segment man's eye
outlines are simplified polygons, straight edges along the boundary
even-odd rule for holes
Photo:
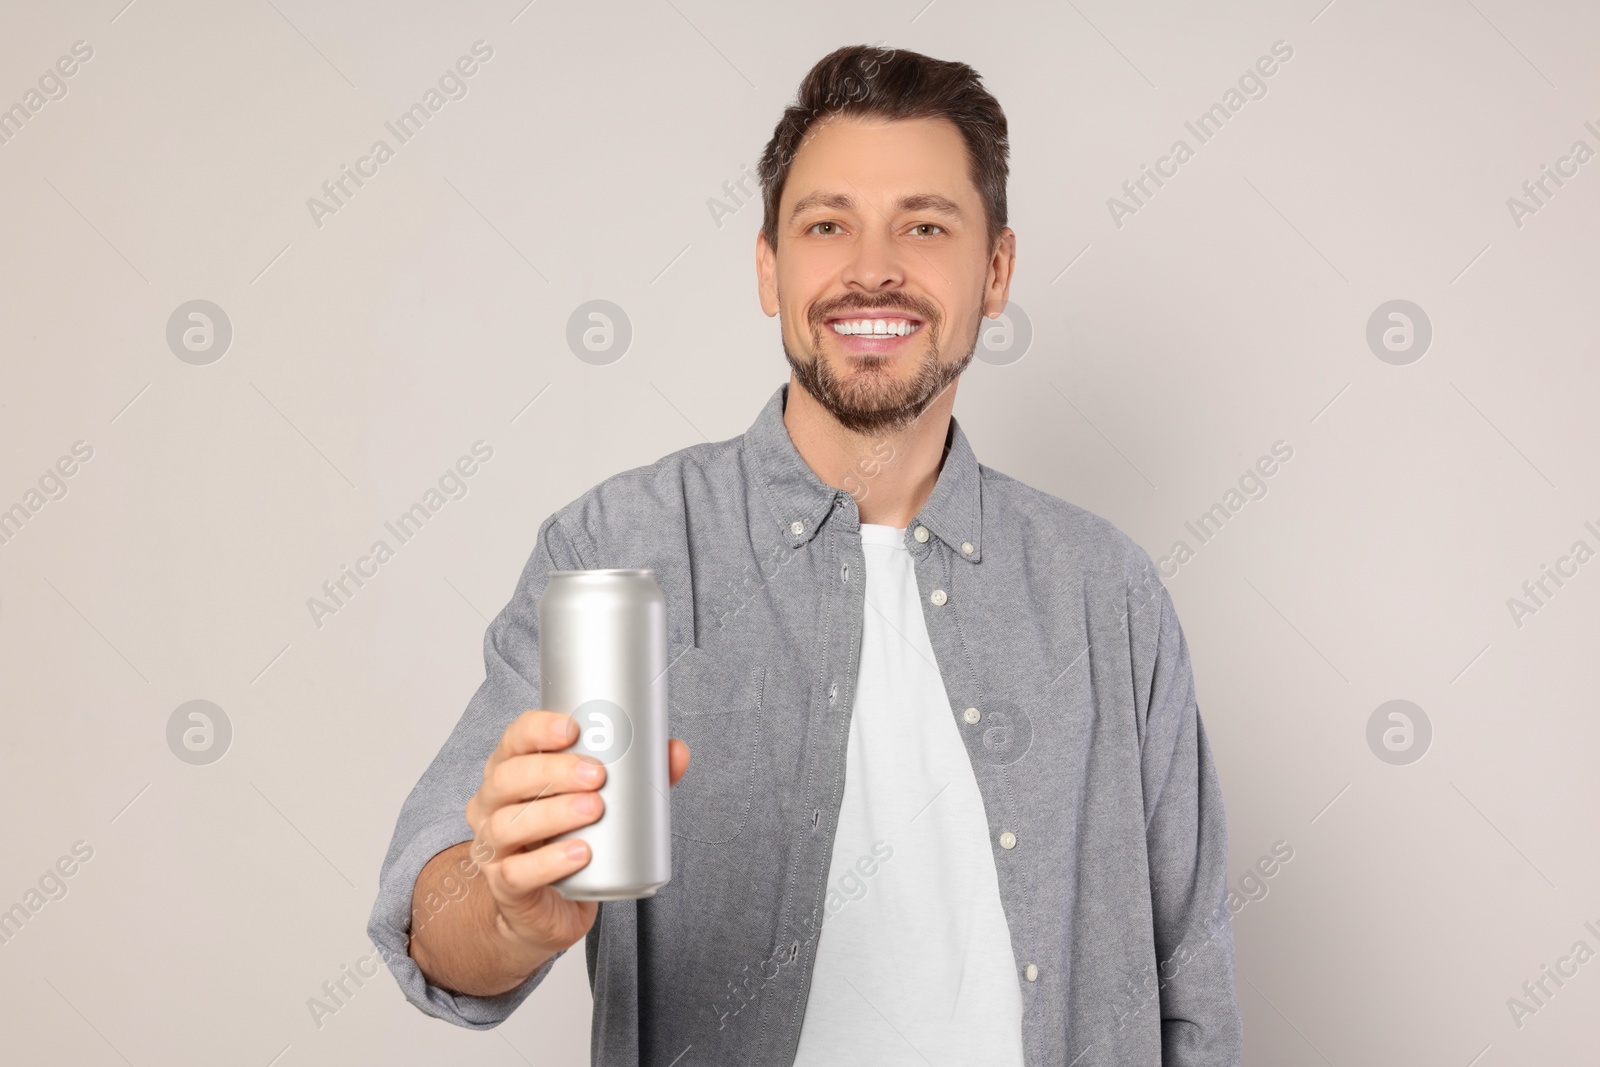
[[[942,227],[936,224],[919,224],[913,228],[916,230],[935,230],[941,233],[944,232]]]
[[[820,227],[837,227],[838,224],[833,222],[820,222],[812,225],[809,229],[811,231],[815,231]]]

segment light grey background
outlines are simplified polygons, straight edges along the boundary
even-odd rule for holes
[[[1590,161],[1519,227],[1506,202],[1581,139],[1600,150],[1600,13],[1579,0],[1354,0],[1201,4],[817,4],[486,2],[428,5],[113,0],[4,6],[0,106],[16,102],[80,39],[95,53],[0,150],[0,508],[11,508],[80,439],[94,454],[0,551],[1,910],[19,902],[80,839],[95,853],[0,951],[5,1059],[100,1064],[585,1063],[590,1002],[581,946],[501,1029],[474,1034],[423,1017],[382,972],[318,1027],[306,1002],[370,948],[363,928],[398,805],[479,684],[483,627],[509,596],[543,517],[603,478],[689,444],[740,434],[785,374],[775,323],[759,314],[752,268],[759,201],[716,223],[707,203],[754,162],[805,70],[839,44],[879,42],[973,64],[1008,112],[1019,257],[1013,296],[1034,330],[1023,359],[972,364],[956,405],[981,461],[1112,519],[1159,560],[1182,538],[1197,554],[1168,578],[1193,651],[1199,697],[1225,788],[1235,883],[1281,839],[1295,856],[1235,918],[1247,1065],[1573,1064],[1596,1056],[1600,960],[1589,962],[1519,1028],[1506,1001],[1600,926],[1594,668],[1600,561],[1590,561],[1519,627],[1506,602],[1580,539],[1600,549],[1595,309],[1600,160]],[[495,451],[454,500],[320,628],[306,605],[480,439]],[[356,159],[478,39],[494,58],[320,228],[305,202]],[[1294,57],[1134,215],[1114,224],[1106,200],[1156,158],[1280,39]],[[596,366],[567,350],[567,317],[591,298],[624,308],[634,335],[623,359]],[[1368,315],[1395,298],[1424,308],[1434,340],[1409,366],[1382,362],[1365,342]],[[1415,701],[1434,729],[1425,757],[1397,767],[1368,748],[1368,717],[1391,699]],[[221,360],[194,366],[167,347],[168,316],[196,298],[222,307],[234,334]],[[233,727],[223,759],[192,766],[167,748],[168,717],[197,698],[217,703]],[[1294,454],[1208,545],[1184,530],[1280,439]]]

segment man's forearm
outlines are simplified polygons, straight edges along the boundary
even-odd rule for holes
[[[410,954],[430,983],[457,993],[475,996],[493,996],[515,989],[552,956],[512,941],[498,923],[498,910],[479,865],[471,852],[472,842],[462,842],[430,858],[418,876],[413,896]]]

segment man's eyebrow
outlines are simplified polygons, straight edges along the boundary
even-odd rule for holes
[[[855,206],[854,199],[847,194],[817,191],[802,197],[795,205],[791,212],[791,221],[808,211],[817,208],[830,208],[844,211],[853,210]]]
[[[964,214],[956,203],[948,198],[937,194],[924,193],[905,196],[895,205],[898,212],[909,212],[929,210],[944,213],[958,220],[964,219]],[[808,211],[818,208],[830,208],[843,211],[852,211],[856,209],[855,199],[848,194],[817,191],[809,194],[797,201],[791,212],[791,221]]]
[[[896,207],[900,212],[934,211],[946,214],[959,220],[964,218],[962,211],[954,201],[937,194],[915,194],[902,198]]]

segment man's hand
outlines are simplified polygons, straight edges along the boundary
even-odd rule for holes
[[[470,854],[489,857],[481,862],[482,879],[471,879],[467,899],[448,907],[413,936],[411,954],[432,982],[471,995],[493,995],[514,988],[552,956],[583,939],[595,921],[599,902],[568,900],[550,885],[587,865],[591,855],[582,838],[550,843],[550,837],[594,823],[604,811],[597,791],[606,779],[607,768],[590,757],[567,751],[580,735],[576,721],[567,713],[537,709],[524,712],[508,726],[485,765],[482,784],[466,806],[466,819],[475,835]],[[457,853],[469,846],[465,842],[430,859],[418,879],[414,898],[423,900]],[[688,768],[689,746],[675,738],[668,741],[669,783],[675,786]]]

